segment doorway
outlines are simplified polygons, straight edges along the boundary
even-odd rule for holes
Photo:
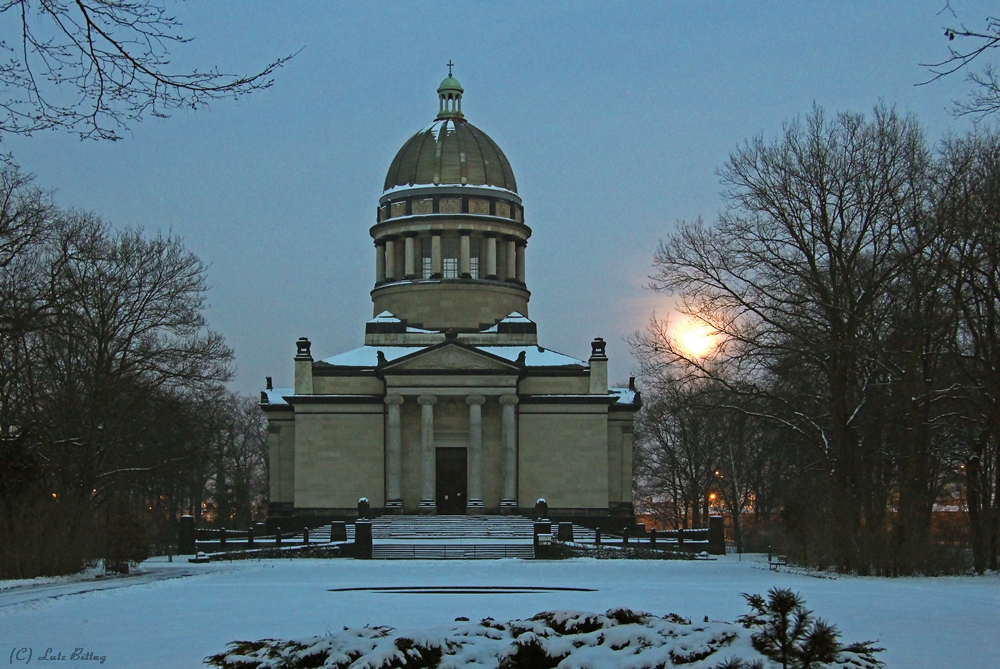
[[[436,503],[438,515],[465,515],[467,499],[467,448],[440,448],[436,449]]]

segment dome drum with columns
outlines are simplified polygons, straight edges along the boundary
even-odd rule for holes
[[[270,522],[287,529],[355,517],[358,497],[367,498],[374,513],[460,514],[531,513],[538,497],[546,497],[552,518],[615,527],[632,522],[631,485],[632,421],[640,399],[634,388],[609,388],[604,341],[595,338],[589,360],[576,359],[538,346],[537,326],[528,316],[526,249],[530,234],[510,163],[495,142],[464,118],[460,83],[449,74],[438,89],[439,111],[435,122],[406,141],[391,163],[370,233],[376,248],[372,319],[365,326],[364,347],[315,361],[309,339],[297,341],[294,386],[263,390],[261,406],[268,415],[271,477]]]
[[[397,153],[389,169],[377,213],[377,223],[370,230],[376,249],[376,280],[372,295],[375,315],[387,311],[421,328],[475,330],[490,326],[514,311],[527,316],[530,295],[525,280],[527,241],[532,232],[523,219],[523,209],[512,170],[505,155],[490,137],[464,119],[461,107],[463,88],[451,75],[439,87],[440,112],[435,122],[409,139]]]

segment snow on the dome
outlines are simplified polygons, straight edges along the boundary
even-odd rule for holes
[[[403,184],[394,186],[390,189],[384,190],[382,196],[418,189],[434,188],[440,186],[467,188],[477,190],[493,191],[499,193],[517,196],[516,192],[509,189],[487,184],[453,183],[439,182],[441,183],[417,184]]]

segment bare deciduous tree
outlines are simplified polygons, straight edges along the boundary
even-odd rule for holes
[[[869,474],[880,454],[858,429],[883,368],[877,343],[889,307],[887,296],[903,275],[914,251],[908,243],[924,220],[930,158],[915,120],[878,107],[870,120],[857,114],[840,114],[830,120],[817,108],[804,120],[789,123],[774,144],[757,137],[735,152],[721,171],[728,206],[713,225],[685,223],[659,247],[654,257],[653,289],[677,292],[682,314],[717,333],[718,347],[703,359],[678,346],[665,327],[654,327],[639,345],[640,355],[661,356],[667,364],[679,365],[690,378],[710,379],[746,396],[768,398],[766,417],[796,433],[828,476],[830,546],[843,569],[868,568],[871,521],[884,515],[885,503]],[[793,389],[773,382],[783,364],[809,375],[809,383]]]
[[[171,67],[171,48],[192,41],[180,33],[181,23],[155,0],[9,0],[0,5],[0,13],[7,26],[0,48],[5,57],[0,65],[0,111],[0,134],[25,134],[62,127],[88,139],[117,140],[130,125],[147,115],[162,116],[178,108],[199,109],[214,100],[240,97],[272,86],[274,72],[293,56],[278,58],[256,73],[245,75],[225,74],[215,68],[177,71]]]

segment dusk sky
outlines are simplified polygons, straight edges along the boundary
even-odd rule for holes
[[[971,121],[949,115],[950,102],[969,91],[962,74],[922,87],[930,73],[919,65],[948,55],[943,26],[957,23],[938,0],[898,2],[616,3],[301,3],[225,2],[169,4],[194,42],[174,49],[176,69],[217,65],[222,71],[248,73],[281,56],[303,49],[276,77],[274,87],[237,102],[219,101],[206,111],[177,113],[168,119],[146,119],[117,143],[82,141],[60,131],[4,140],[5,149],[44,187],[54,189],[59,205],[93,211],[113,224],[175,233],[209,265],[209,321],[236,350],[238,373],[233,388],[253,393],[270,374],[278,386],[291,386],[296,337],[309,336],[317,359],[363,345],[364,323],[371,317],[375,259],[370,233],[386,172],[399,146],[436,116],[436,88],[451,58],[463,87],[465,117],[496,140],[511,162],[532,234],[527,250],[527,282],[541,346],[586,359],[595,335],[608,339],[611,381],[621,381],[635,370],[624,338],[657,314],[669,314],[670,298],[644,289],[656,245],[681,219],[713,218],[722,206],[717,170],[737,146],[757,134],[774,140],[785,122],[819,105],[829,111],[869,112],[880,101],[919,118],[931,142],[970,129]],[[968,26],[982,28],[992,4],[952,2]]]

